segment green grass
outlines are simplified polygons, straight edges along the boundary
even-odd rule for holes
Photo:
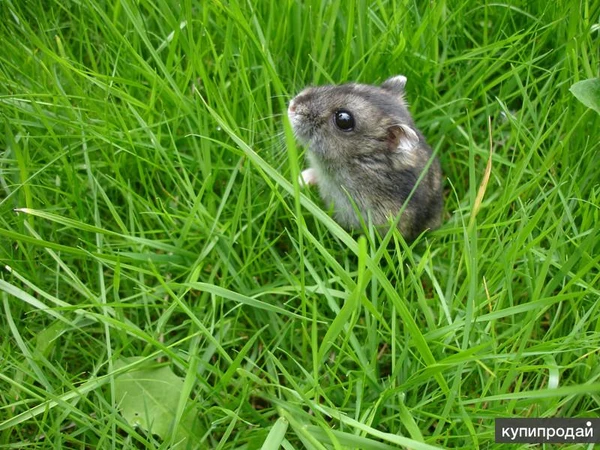
[[[591,417],[600,415],[600,116],[577,101],[568,90],[574,82],[598,76],[600,3],[589,1],[526,2],[308,1],[32,1],[0,0],[0,108],[2,145],[0,151],[0,318],[0,448],[169,448],[178,441],[178,430],[189,430],[187,446],[201,448],[399,448],[492,448],[495,417]],[[376,83],[400,72],[408,77],[408,97],[416,121],[441,159],[445,177],[445,222],[442,228],[407,245],[397,233],[386,238],[345,232],[331,219],[314,190],[300,192],[295,177],[304,166],[303,149],[295,147],[284,118],[287,101],[305,85],[352,81]],[[166,431],[137,425],[124,414],[123,380],[147,380],[165,375],[159,390],[171,393]],[[493,152],[489,181],[482,184],[491,144]],[[141,415],[146,417],[153,397],[148,390]]]

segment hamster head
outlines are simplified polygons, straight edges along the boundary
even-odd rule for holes
[[[404,99],[404,89],[407,78],[401,75],[389,79],[380,86],[375,86],[360,84],[351,84],[310,87],[299,93],[290,103],[288,109],[288,116],[297,138],[321,161],[334,163],[379,152],[394,152],[411,149],[418,144],[419,138]]]

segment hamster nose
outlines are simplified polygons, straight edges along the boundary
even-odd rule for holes
[[[294,101],[290,102],[288,109],[289,112],[294,113],[296,109],[296,106],[294,102],[292,102]]]

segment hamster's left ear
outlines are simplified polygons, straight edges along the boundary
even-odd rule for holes
[[[399,125],[393,125],[388,128],[387,133],[387,139],[388,149],[391,151],[409,151],[419,144],[419,136],[409,125],[401,124]]]
[[[405,86],[408,79],[403,75],[399,75],[390,78],[384,82],[380,87],[384,89],[399,95],[403,95],[405,90]]]

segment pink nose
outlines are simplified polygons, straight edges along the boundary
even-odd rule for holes
[[[294,113],[296,109],[296,105],[292,102],[291,102],[288,108],[288,111]]]

